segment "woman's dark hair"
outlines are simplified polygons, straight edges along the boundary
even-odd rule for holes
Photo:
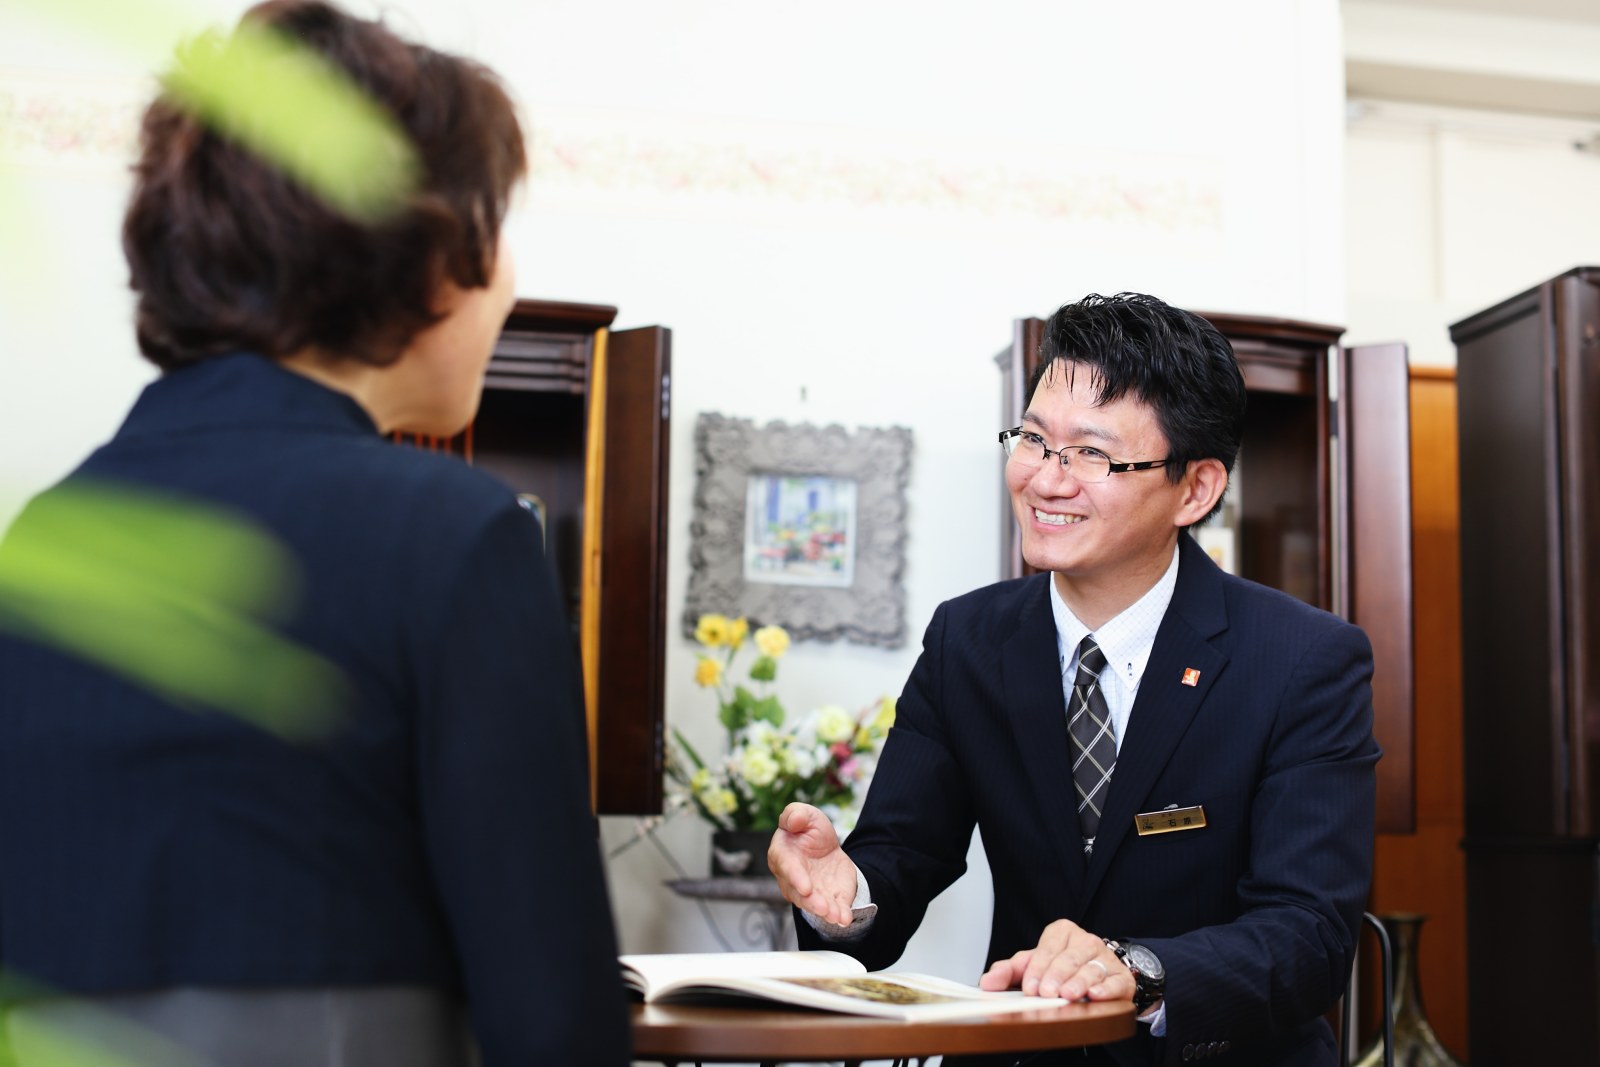
[[[1039,361],[1027,387],[1028,403],[1045,375],[1079,366],[1091,371],[1097,390],[1097,405],[1130,396],[1151,406],[1169,445],[1167,475],[1173,483],[1180,481],[1189,461],[1216,457],[1231,473],[1241,442],[1246,401],[1245,383],[1230,343],[1209,321],[1148,295],[1124,292],[1107,297],[1095,293],[1057,310],[1046,323],[1038,352]]]
[[[243,348],[277,358],[312,345],[331,356],[381,365],[394,361],[417,332],[439,320],[434,304],[446,280],[465,288],[485,287],[492,277],[500,230],[512,191],[526,170],[524,142],[513,104],[494,74],[479,64],[404,41],[378,22],[358,19],[321,0],[270,0],[247,11],[235,35],[264,28],[321,57],[388,114],[411,144],[416,162],[415,180],[392,212],[367,220],[337,209],[284,171],[212,126],[168,90],[144,113],[134,189],[124,222],[123,243],[137,300],[137,337],[144,356],[166,370]],[[282,87],[262,83],[252,91],[270,95]]]

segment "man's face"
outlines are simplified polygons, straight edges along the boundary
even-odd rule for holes
[[[1023,559],[1036,568],[1053,571],[1070,605],[1073,591],[1100,601],[1126,593],[1134,599],[1153,584],[1170,562],[1186,493],[1186,485],[1170,483],[1165,468],[1114,474],[1100,482],[1082,482],[1053,455],[1032,469],[1015,457],[1006,466],[1006,480],[1021,533]],[[1087,367],[1057,361],[1041,381],[1022,420],[1023,428],[1041,436],[1049,449],[1086,446],[1100,450],[1116,463],[1166,459],[1169,447],[1153,407],[1127,396],[1100,406],[1094,404],[1096,383]]]

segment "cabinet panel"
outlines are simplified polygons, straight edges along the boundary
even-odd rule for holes
[[[453,440],[411,439],[418,446],[451,451],[502,479],[539,515],[544,529],[546,553],[583,667],[589,734],[591,788],[598,814],[658,814],[662,805],[667,487],[670,416],[670,331],[656,326],[612,333],[607,329],[617,310],[608,306],[521,300],[512,311],[489,363],[478,418]]]
[[[670,427],[670,332],[657,326],[611,333],[606,358],[603,522],[600,542],[599,607],[603,629],[597,668],[597,699],[601,728],[595,748],[598,810],[608,813],[660,812],[662,804],[664,669],[666,639],[667,497]]]
[[[1375,668],[1373,680],[1374,734],[1384,753],[1377,770],[1379,780],[1377,822],[1380,833],[1412,833],[1415,827],[1413,575],[1410,467],[1410,403],[1406,346],[1390,344],[1347,348],[1341,360],[1340,440],[1344,474],[1341,480],[1349,559],[1361,562],[1343,569],[1348,617],[1366,632],[1373,646]]]

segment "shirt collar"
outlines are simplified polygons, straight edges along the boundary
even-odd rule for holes
[[[1155,638],[1175,590],[1180,555],[1175,547],[1172,560],[1163,575],[1140,599],[1094,631],[1096,640],[1114,674],[1129,692],[1136,691],[1152,650]],[[1048,584],[1063,670],[1073,666],[1080,641],[1092,631],[1074,615],[1061,596],[1052,575]]]

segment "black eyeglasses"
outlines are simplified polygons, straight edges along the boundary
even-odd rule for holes
[[[1035,468],[1041,465],[1052,455],[1058,456],[1063,467],[1068,468],[1079,481],[1103,481],[1112,474],[1139,471],[1163,467],[1173,462],[1170,458],[1156,461],[1116,462],[1100,450],[1087,446],[1071,446],[1054,450],[1047,447],[1043,437],[1036,433],[1017,427],[999,432],[998,439],[1010,460],[1025,467]]]

